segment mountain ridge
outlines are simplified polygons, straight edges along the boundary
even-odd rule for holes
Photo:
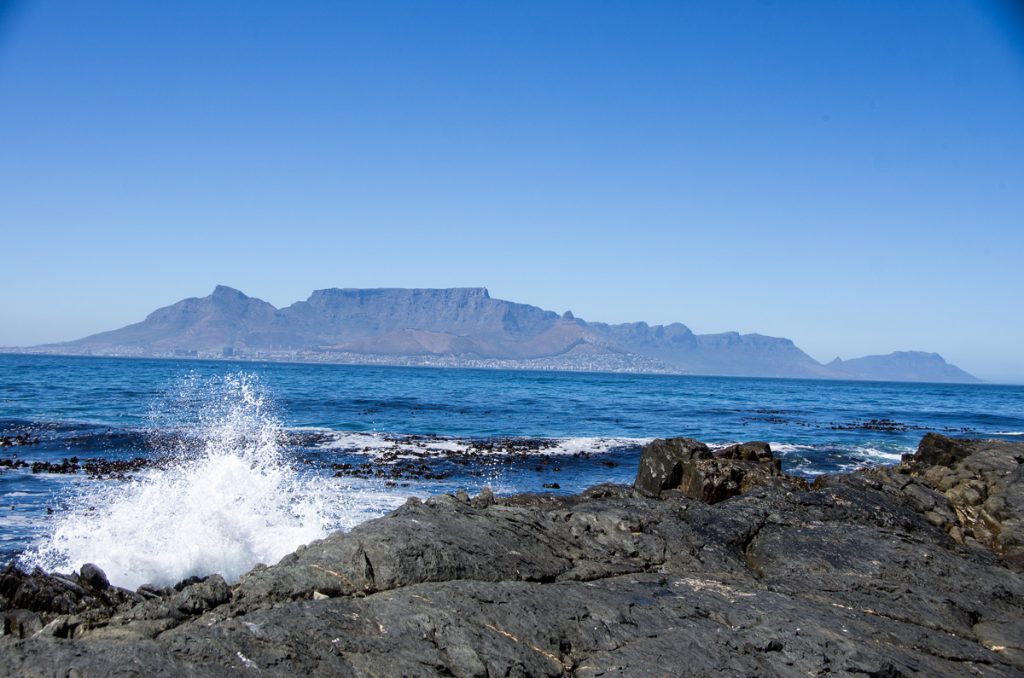
[[[190,297],[155,310],[138,323],[72,341],[35,347],[35,352],[109,355],[285,358],[331,362],[417,363],[424,364],[679,373],[734,376],[977,382],[976,378],[933,353],[912,351],[819,363],[787,338],[732,332],[697,335],[685,324],[650,325],[645,322],[614,324],[587,321],[567,312],[560,314],[531,305],[493,298],[485,287],[455,288],[327,288],[313,291],[308,298],[281,308],[225,285],[218,285],[208,297]]]

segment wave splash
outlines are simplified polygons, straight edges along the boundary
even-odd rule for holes
[[[190,420],[195,433],[190,444],[171,450],[173,460],[162,468],[150,469],[130,482],[94,485],[70,498],[68,510],[57,517],[50,532],[21,558],[22,564],[52,571],[76,568],[89,561],[103,568],[112,583],[132,589],[146,583],[168,586],[190,576],[217,573],[232,581],[258,563],[274,563],[301,545],[324,536],[332,529],[350,526],[364,518],[351,515],[356,496],[339,497],[338,488],[328,486],[328,480],[302,475],[286,462],[281,444],[284,434],[280,423],[271,413],[266,391],[252,375],[237,374],[209,380],[189,379],[183,385],[176,405],[186,404],[183,420]]]

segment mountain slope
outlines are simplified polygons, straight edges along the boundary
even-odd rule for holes
[[[884,355],[873,355],[844,361],[837,358],[826,366],[856,379],[898,381],[915,381],[977,383],[981,380],[959,368],[946,362],[939,354],[919,351],[899,351]]]
[[[150,351],[171,350],[218,350],[229,345],[256,346],[262,345],[258,338],[284,330],[287,322],[276,308],[267,302],[248,296],[237,290],[224,286],[218,286],[211,295],[203,298],[188,298],[153,312],[144,320],[120,329],[101,333],[56,346],[90,348],[100,351],[117,347],[141,349]]]
[[[907,352],[820,364],[788,339],[732,332],[699,336],[681,323],[652,326],[642,322],[613,325],[582,320],[567,312],[562,315],[533,306],[491,298],[485,288],[421,289],[327,289],[314,291],[309,298],[281,309],[226,286],[218,286],[209,297],[186,299],[153,312],[142,322],[74,341],[38,348],[47,352],[148,355],[193,354],[215,357],[226,351],[240,357],[299,351],[310,360],[370,356],[379,361],[413,358],[443,358],[448,362],[544,360],[544,364],[579,370],[616,364],[624,369],[657,369],[697,374],[775,377],[971,381],[975,378],[934,354]]]

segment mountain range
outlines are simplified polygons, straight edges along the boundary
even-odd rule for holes
[[[787,339],[754,334],[695,334],[684,324],[652,325],[642,322],[618,324],[585,321],[568,312],[560,314],[533,306],[492,298],[485,288],[420,289],[327,289],[314,291],[309,298],[281,309],[229,287],[219,286],[207,297],[186,299],[153,312],[141,322],[69,342],[34,347],[34,352],[71,354],[259,358],[351,362],[685,373],[711,375],[912,381],[977,382],[976,378],[932,353],[909,351],[821,364]]]

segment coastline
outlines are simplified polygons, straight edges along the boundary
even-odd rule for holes
[[[577,495],[445,495],[409,502],[389,515],[307,545],[270,567],[258,566],[231,586],[216,575],[163,589],[117,590],[93,567],[68,577],[6,570],[0,578],[6,636],[0,640],[0,668],[10,675],[229,675],[248,668],[272,675],[659,675],[684,672],[690,675],[945,674],[1018,675],[1024,666],[1024,443],[952,439],[930,433],[900,465],[808,480],[786,476],[762,443],[713,451],[691,439],[656,441],[645,448],[635,486],[600,485]]]
[[[521,365],[523,361],[507,360],[476,360],[432,361],[398,360],[391,356],[368,354],[350,354],[373,358],[367,360],[355,359],[348,361],[304,359],[276,356],[240,357],[169,355],[66,353],[49,351],[34,351],[26,347],[0,347],[0,355],[36,357],[104,359],[110,360],[173,361],[218,364],[258,365],[263,364],[311,366],[310,365],[380,368],[511,372],[631,376],[629,377],[680,377],[770,381],[774,380],[831,383],[921,385],[993,386],[1018,387],[1024,385],[1013,382],[978,380],[968,381],[888,380],[859,378],[747,375],[694,372],[675,368],[655,369],[602,369],[586,367],[577,368]]]

